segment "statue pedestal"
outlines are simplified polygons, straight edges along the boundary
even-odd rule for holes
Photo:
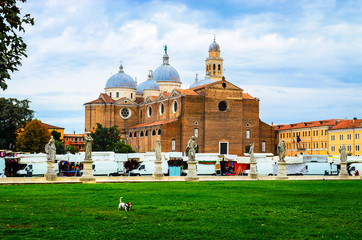
[[[47,181],[55,181],[57,178],[57,176],[55,172],[53,162],[51,161],[47,161],[47,171],[45,175]]]
[[[343,178],[347,178],[349,175],[347,169],[347,163],[342,163],[341,162],[340,167],[339,177]]]
[[[83,174],[80,178],[80,181],[84,183],[94,183],[96,182],[96,178],[94,177],[92,169],[92,165],[93,161],[90,159],[85,159],[83,162]]]
[[[158,180],[159,180],[163,179],[164,175],[162,171],[162,160],[156,160],[155,163],[155,171],[153,175],[152,174],[153,179]]]
[[[188,172],[186,177],[186,181],[199,181],[199,177],[197,176],[197,172],[196,167],[197,161],[188,161]]]
[[[248,175],[249,178],[252,179],[256,179],[258,178],[258,174],[256,170],[256,162],[250,162],[250,171]]]
[[[278,162],[278,172],[277,179],[281,180],[285,179],[289,179],[288,178],[286,174],[286,163],[284,162]]]

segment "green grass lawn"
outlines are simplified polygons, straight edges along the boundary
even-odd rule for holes
[[[208,182],[190,183],[186,182],[146,183],[81,184],[13,185],[0,185],[0,239],[164,239],[362,239],[361,225],[362,203],[362,181],[244,181],[242,182]],[[118,203],[121,196],[125,202],[133,202],[132,212],[118,211]]]

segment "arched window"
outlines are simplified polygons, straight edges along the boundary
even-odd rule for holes
[[[143,112],[141,109],[140,114],[140,118],[142,121]]]
[[[144,136],[144,132],[142,131],[140,131],[140,137],[143,137]]]
[[[213,65],[213,69],[215,72],[216,68],[216,65],[214,63]]]
[[[221,65],[219,63],[218,68],[219,73],[221,70]]]
[[[152,130],[152,136],[155,136],[156,134],[156,130]]]
[[[138,137],[137,136],[137,132],[134,132],[134,138]]]
[[[133,93],[131,93],[131,100],[133,97]]]
[[[148,117],[151,117],[152,113],[152,107],[150,106],[148,106]]]
[[[157,135],[159,135],[160,137],[161,133],[161,129],[158,129]]]
[[[112,99],[112,93],[110,91],[109,95]]]
[[[145,135],[147,138],[148,134],[148,130],[145,131]]]
[[[176,113],[178,109],[178,104],[176,100],[175,100],[172,105],[172,109],[173,113]]]
[[[164,113],[164,105],[162,102],[159,107],[159,111],[160,115],[163,115]]]
[[[129,133],[129,138],[132,138],[132,132]]]

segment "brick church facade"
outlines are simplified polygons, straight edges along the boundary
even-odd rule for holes
[[[106,127],[117,125],[122,132],[122,138],[138,152],[145,152],[154,151],[157,139],[161,141],[162,152],[184,152],[191,136],[195,136],[200,153],[213,153],[242,155],[249,150],[250,144],[254,143],[254,152],[274,153],[275,137],[273,128],[259,119],[259,99],[251,96],[238,87],[222,78],[222,66],[223,60],[220,56],[220,46],[214,41],[209,48],[209,56],[206,60],[206,78],[200,81],[196,78],[195,83],[191,85],[189,89],[181,89],[181,82],[177,71],[170,65],[166,48],[163,60],[163,64],[148,76],[148,80],[138,85],[129,75],[124,73],[121,65],[119,73],[111,77],[106,84],[106,93],[100,94],[99,98],[85,104],[85,131],[92,131],[98,122]]]

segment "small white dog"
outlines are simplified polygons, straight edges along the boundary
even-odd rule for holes
[[[126,211],[129,211],[132,206],[132,203],[126,203],[122,202],[122,198],[124,197],[120,197],[120,202],[118,208],[118,210],[121,210],[122,209]]]

